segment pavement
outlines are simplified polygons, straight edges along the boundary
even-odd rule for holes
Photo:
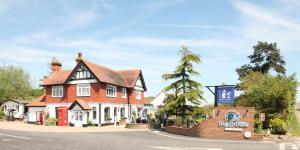
[[[146,131],[149,129],[128,129],[123,126],[112,126],[92,127],[79,127],[59,126],[47,126],[41,125],[29,124],[19,121],[15,121],[11,122],[7,121],[0,121],[0,129],[6,130],[21,131],[41,132],[77,132],[75,133],[82,132],[121,132],[140,131]]]
[[[21,123],[23,122],[0,122],[0,150],[25,150],[23,149],[38,150],[42,149],[45,150],[78,150],[93,149],[116,150],[122,149],[123,150],[133,150],[131,149],[146,150],[242,150],[300,150],[300,141],[268,141],[234,140],[224,140],[206,139],[195,137],[189,137],[171,134],[160,131],[133,129],[127,129],[121,126],[117,127],[112,126],[100,127],[77,128],[71,127],[55,127],[43,126]]]

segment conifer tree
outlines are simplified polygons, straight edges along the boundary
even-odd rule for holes
[[[188,50],[188,47],[182,45],[182,48],[178,54],[180,57],[179,65],[176,68],[172,73],[167,73],[162,75],[163,79],[167,80],[171,80],[175,81],[168,86],[164,89],[168,93],[165,102],[165,110],[169,112],[172,115],[180,116],[184,119],[194,111],[194,108],[199,106],[202,100],[204,100],[202,96],[203,92],[201,88],[202,88],[202,84],[192,79],[192,77],[196,77],[201,76],[199,72],[195,70],[193,64],[197,64],[201,63],[201,58],[199,55],[195,54]]]

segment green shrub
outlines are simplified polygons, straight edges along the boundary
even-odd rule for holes
[[[46,126],[56,126],[57,120],[58,119],[54,118],[48,117],[50,118],[46,119],[46,123],[45,121]]]
[[[259,119],[255,119],[254,122],[254,132],[257,133],[261,134],[263,130],[262,127],[262,123]]]
[[[91,120],[88,120],[87,123],[87,125],[91,127],[95,127],[95,123],[94,125]]]
[[[281,119],[277,117],[273,119],[270,119],[269,124],[271,128],[271,132],[274,134],[285,135],[287,133],[288,129],[288,128],[285,122]]]
[[[0,120],[3,120],[5,118],[5,114],[4,111],[0,111]]]

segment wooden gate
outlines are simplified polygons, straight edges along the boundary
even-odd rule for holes
[[[68,107],[60,106],[62,107],[56,107],[57,125],[60,126],[67,126],[68,124]]]

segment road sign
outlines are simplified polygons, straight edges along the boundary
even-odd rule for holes
[[[217,87],[217,102],[220,104],[233,104],[234,102],[234,87],[229,87],[223,86],[225,87]]]
[[[259,113],[259,120],[261,121],[265,121],[265,113]]]

